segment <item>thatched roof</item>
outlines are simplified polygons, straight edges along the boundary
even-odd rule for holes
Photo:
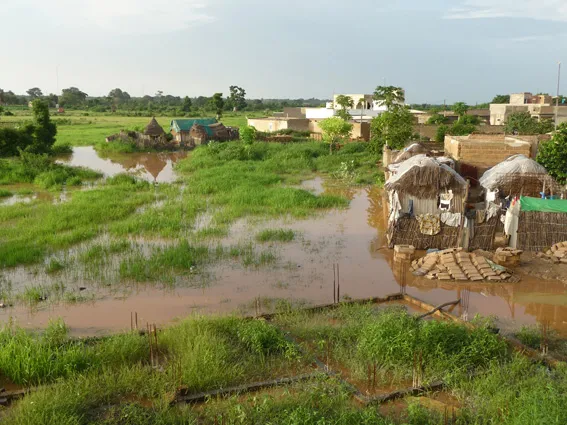
[[[153,136],[161,136],[165,134],[165,133],[164,129],[160,126],[154,117],[146,127],[144,131],[145,136],[146,135]]]
[[[413,143],[399,152],[394,158],[392,163],[399,163],[408,159],[416,155],[423,154],[430,155],[431,153],[423,144],[419,143]]]
[[[506,194],[518,195],[523,194],[529,196],[528,193],[541,191],[545,185],[546,189],[552,190],[556,190],[558,186],[554,179],[550,176],[545,168],[535,161],[521,154],[517,154],[510,157],[485,172],[479,181],[482,187],[490,190],[494,190],[498,189]]]
[[[207,131],[205,127],[205,126],[195,123],[191,128],[190,132],[190,136],[194,138],[198,138],[206,140],[208,137]]]
[[[454,190],[452,192],[464,194],[466,190],[467,182],[454,170],[448,166],[440,163],[435,159],[422,154],[413,157],[401,163],[389,166],[393,174],[388,180],[385,185],[385,189],[389,191],[396,191],[400,194],[407,194],[422,199],[434,199],[442,192],[449,190]]]

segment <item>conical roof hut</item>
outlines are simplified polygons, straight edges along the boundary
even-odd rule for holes
[[[149,136],[156,137],[160,136],[165,135],[165,131],[164,130],[159,124],[155,118],[154,116],[146,127],[145,126],[144,134]]]
[[[421,154],[430,155],[431,153],[423,144],[419,143],[413,143],[399,152],[393,159],[392,163],[399,163],[408,159],[414,156]]]
[[[456,193],[465,195],[467,183],[463,177],[450,167],[437,161],[435,158],[428,157],[424,154],[420,154],[412,157],[402,162],[390,167],[393,173],[384,186],[387,191],[395,191],[401,194],[408,195],[420,199],[436,199],[440,193],[450,190]]]
[[[488,190],[493,191],[498,190],[507,195],[515,195],[534,196],[538,197],[540,192],[544,190],[555,191],[559,191],[559,186],[555,180],[550,176],[544,167],[532,159],[521,154],[517,154],[510,157],[485,172],[479,181],[482,187]]]

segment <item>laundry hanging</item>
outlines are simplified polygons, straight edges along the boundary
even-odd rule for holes
[[[441,232],[440,216],[432,214],[426,214],[417,216],[416,217],[419,224],[421,233],[427,235],[432,235],[430,236],[436,235]]]

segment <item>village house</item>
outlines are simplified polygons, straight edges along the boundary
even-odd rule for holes
[[[558,123],[567,122],[567,105],[560,105],[556,108],[553,103],[553,98],[548,95],[533,95],[528,92],[523,93],[510,94],[510,103],[506,104],[490,104],[490,125],[503,125],[511,114],[522,112],[528,112],[533,117],[539,120],[553,120],[557,111]]]
[[[218,141],[225,141],[239,139],[239,133],[237,129],[225,126],[214,118],[203,118],[201,119],[176,119],[171,121],[170,126],[170,130],[174,140],[178,145],[192,147],[197,145],[204,144],[211,140]]]

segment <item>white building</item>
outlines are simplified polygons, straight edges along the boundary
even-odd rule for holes
[[[369,94],[345,94],[353,100],[354,108],[348,108],[347,111],[353,118],[358,120],[362,119],[363,121],[370,120],[375,117],[386,111],[386,107],[373,99],[373,95]],[[325,119],[335,116],[338,111],[343,108],[336,102],[339,95],[334,95],[333,103],[328,101],[325,108],[305,108],[305,117],[308,119]]]

